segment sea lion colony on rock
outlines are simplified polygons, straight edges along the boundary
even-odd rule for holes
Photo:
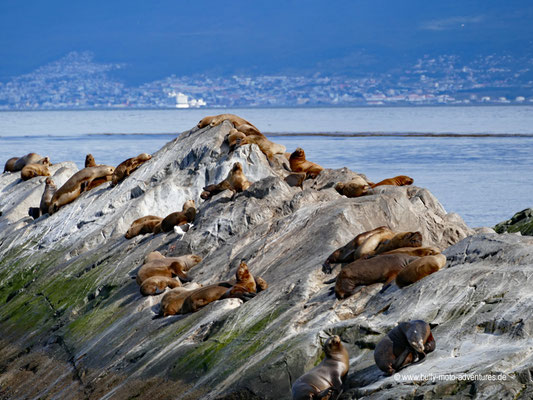
[[[337,297],[342,299],[355,293],[360,286],[378,282],[385,283],[384,288],[395,280],[399,288],[409,285],[443,267],[446,260],[438,248],[422,247],[422,238],[419,232],[393,232],[385,225],[358,235],[351,241],[331,254],[324,264],[325,271],[331,270],[331,263],[349,263],[342,268],[336,279],[334,290]],[[193,312],[218,299],[236,297],[246,301],[269,286],[262,278],[252,276],[245,262],[241,262],[236,272],[235,280],[217,283],[203,287],[195,283],[185,287],[180,284],[189,280],[185,272],[202,260],[200,256],[192,255],[166,258],[156,251],[149,254],[137,274],[137,282],[143,295],[159,294],[171,287],[161,301],[160,316]],[[317,177],[325,168],[306,160],[304,150],[298,147],[292,154],[286,153],[285,147],[269,141],[252,123],[232,114],[204,117],[198,124],[198,128],[217,125],[228,119],[234,126],[227,137],[231,152],[235,147],[255,143],[270,160],[275,154],[284,154],[288,161],[292,172],[285,179],[289,185],[302,187],[305,179]],[[74,175],[57,191],[51,178],[47,178],[45,191],[39,208],[52,214],[65,205],[75,200],[81,193],[110,180],[115,185],[152,157],[144,153],[136,157],[128,159],[115,168],[96,164],[91,154],[87,155],[84,169]],[[348,356],[337,335],[327,340],[325,347],[326,358],[320,365],[297,380],[293,386],[293,398],[337,398],[340,392],[343,378],[348,370]],[[382,361],[392,353],[387,349],[377,353],[376,363],[388,373],[420,360],[428,352],[434,349],[435,343],[428,326],[421,333],[423,345],[410,343],[409,338],[419,338],[403,322],[387,336],[393,345],[393,359],[383,368]],[[194,221],[196,210],[193,202],[192,206],[184,207],[182,211],[170,214],[165,218],[149,216],[135,220],[126,234],[126,238],[145,233],[172,230],[173,226]],[[338,193],[348,197],[357,197],[367,194],[370,189],[383,185],[410,185],[414,181],[410,177],[402,176],[386,179],[375,184],[358,176],[347,182],[339,182],[334,186]],[[224,190],[239,192],[246,190],[252,184],[246,179],[241,163],[235,162],[225,181],[205,187],[201,197],[207,199]],[[27,164],[51,165],[48,158],[32,153],[20,158],[15,157],[7,160],[4,172],[21,171]],[[395,346],[399,330],[409,342],[399,354]],[[416,321],[415,327],[422,326],[423,321]]]

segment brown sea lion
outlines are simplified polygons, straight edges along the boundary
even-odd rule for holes
[[[47,165],[37,164],[27,164],[22,168],[21,173],[21,179],[24,181],[31,179],[38,176],[50,176],[50,172],[48,167]]]
[[[405,367],[411,364],[424,361],[426,354],[435,350],[436,343],[431,331],[429,324],[421,320],[406,322],[401,322],[386,335],[376,346],[374,353],[374,358],[377,365],[387,375],[391,375]]]
[[[95,167],[96,165],[95,160],[92,154],[87,154],[85,160],[85,168],[90,167]]]
[[[176,257],[165,257],[165,260],[169,260],[173,262],[177,262],[181,263],[183,272],[184,271],[188,271],[202,261],[202,257],[198,255],[194,254],[186,254],[188,255],[184,255]]]
[[[226,293],[223,297],[224,298],[240,297],[245,294],[253,294],[257,293],[256,281],[253,276],[250,272],[247,265],[244,261],[242,261],[237,269],[235,277],[236,277],[236,282]]]
[[[200,288],[201,286],[196,283],[190,283],[187,287],[184,286],[173,289],[166,293],[164,295],[161,300],[159,312],[159,317],[165,317],[171,315],[175,315],[179,313],[182,307],[184,300],[190,295],[192,291]]]
[[[114,168],[106,165],[101,165],[101,166],[85,168],[75,173],[72,177],[67,180],[67,182],[56,191],[52,199],[49,209],[49,214],[51,215],[64,205],[68,204],[78,198],[80,194],[87,190],[87,188],[93,180],[112,175]]]
[[[256,285],[256,289],[257,293],[258,293],[267,289],[268,287],[268,283],[262,278],[258,276],[254,276],[255,283]]]
[[[271,160],[275,154],[284,154],[286,150],[286,147],[280,144],[275,143],[267,139],[264,135],[251,134],[246,136],[244,143],[241,140],[241,145],[246,144],[256,144],[262,152],[266,155],[269,160]]]
[[[131,174],[134,171],[140,167],[144,163],[148,161],[153,157],[146,153],[142,153],[137,156],[126,160],[119,164],[116,168],[113,174],[112,179],[112,186],[116,185]]]
[[[387,185],[404,186],[413,184],[414,181],[412,177],[401,175],[393,178],[389,178],[381,181],[377,183],[371,185],[372,189],[378,186]]]
[[[182,225],[193,222],[196,216],[196,210],[194,200],[189,200],[184,203],[181,211],[172,213],[166,216],[161,222],[161,231],[165,232],[169,232],[173,230],[174,226]]]
[[[396,233],[391,237],[383,237],[383,238],[375,249],[372,250],[367,253],[368,256],[372,256],[396,249],[404,247],[422,247],[422,237],[421,233],[417,231],[418,232],[402,232]]]
[[[424,256],[414,261],[407,265],[396,277],[396,283],[398,287],[402,288],[411,284],[443,268],[446,263],[446,256],[442,254],[436,254],[438,255]]]
[[[430,246],[431,247],[403,247],[381,253],[382,254],[400,254],[398,253],[407,254],[413,256],[421,257],[440,254],[442,252],[438,248]]]
[[[195,290],[190,293],[185,299],[180,310],[180,314],[184,314],[196,312],[196,311],[212,302],[216,301],[222,298],[226,293],[228,289],[227,286],[221,286],[218,284],[212,284]]]
[[[9,159],[8,159],[5,164],[4,171],[2,172],[16,172],[14,168],[15,167],[15,163],[19,160],[19,157],[13,157]]]
[[[334,251],[327,259],[323,265],[326,272],[331,270],[331,263],[346,263],[355,261],[361,254],[365,254],[369,251],[374,250],[383,238],[388,236],[392,237],[394,234],[387,226],[381,226],[372,230],[361,233],[345,245]],[[362,245],[370,238],[378,234],[381,235],[368,243],[365,247],[361,248]]]
[[[325,357],[319,365],[297,379],[292,386],[292,400],[298,400],[325,399],[335,399],[342,393],[342,386],[349,368],[349,356],[338,335],[328,338],[324,345],[323,349],[325,353]]]
[[[24,168],[23,167],[29,164],[38,164],[50,166],[50,161],[48,157],[44,157],[38,154],[34,153],[28,153],[28,154],[18,159],[14,164],[13,168],[13,172],[16,171],[20,171]]]
[[[229,120],[234,126],[238,126],[246,124],[249,125],[257,130],[257,129],[253,124],[238,116],[233,114],[221,114],[214,116],[207,116],[200,120],[196,127],[202,128],[208,125],[212,127],[217,126],[225,120]]]
[[[191,268],[197,264],[197,262],[191,262],[190,259],[193,258],[197,260],[200,259],[201,261],[201,257],[194,255],[189,255],[184,257],[171,257],[159,259],[154,259],[149,262],[150,265],[157,266],[165,266],[171,269],[171,272],[175,275],[179,277],[182,282],[186,282],[190,281],[186,272]]]
[[[307,178],[316,178],[324,168],[317,164],[306,160],[304,150],[301,148],[297,148],[290,156],[289,161],[292,172],[304,172],[307,174]]]
[[[183,270],[183,265],[179,262],[173,262],[169,263],[164,260],[154,260],[152,261],[141,266],[141,267],[137,273],[136,280],[139,285],[140,285],[148,278],[152,276],[162,276],[171,277],[175,275],[183,282],[187,282],[189,280],[186,274]]]
[[[167,258],[158,251],[152,251],[154,252],[150,252],[145,258],[145,263],[158,259],[163,259]]]
[[[225,180],[219,183],[214,185],[210,185],[203,188],[204,190],[201,194],[202,199],[206,200],[212,197],[212,196],[221,192],[224,190],[230,190],[234,192],[241,192],[249,188],[251,184],[247,179],[243,172],[242,166],[240,162],[236,162],[228,174]]]
[[[229,133],[227,137],[228,143],[230,148],[230,152],[234,150],[237,147],[246,144],[246,135],[243,133],[234,128],[232,128]]]
[[[343,267],[337,277],[334,289],[337,299],[343,299],[356,293],[359,285],[369,285],[377,283],[384,283],[384,287],[394,280],[400,271],[404,268],[411,262],[419,258],[402,254],[392,254],[388,255],[381,255],[368,259],[359,259]]]
[[[174,288],[180,287],[181,283],[179,279],[171,278],[164,276],[151,276],[143,281],[140,287],[140,291],[142,295],[146,296],[151,295],[156,295],[164,292],[167,287]]]
[[[125,235],[125,239],[130,239],[134,237],[142,234],[153,233],[154,231],[154,227],[161,222],[163,218],[151,215],[149,216],[142,217],[132,222],[132,223]]]
[[[45,183],[45,189],[41,198],[40,207],[41,213],[44,214],[48,213],[49,207],[52,200],[53,196],[57,189],[57,188],[52,178],[46,178]]]
[[[350,181],[345,183],[340,182],[335,185],[335,188],[339,194],[343,195],[349,198],[359,197],[365,195],[370,188],[370,186],[366,180],[359,176],[357,176]]]
[[[265,137],[256,127],[250,124],[240,124],[242,125],[237,125],[236,124],[235,129],[241,132],[247,136],[256,135],[262,136]]]

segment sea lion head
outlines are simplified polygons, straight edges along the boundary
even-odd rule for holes
[[[207,116],[200,120],[198,124],[197,125],[198,128],[202,128],[208,125],[212,118],[213,117]]]
[[[182,211],[186,211],[188,209],[192,207],[193,208],[195,207],[195,203],[194,200],[187,200],[184,204],[182,208]]]
[[[305,159],[305,153],[303,149],[299,147],[290,155],[290,159]]]
[[[418,352],[420,353],[424,353],[424,342],[427,336],[428,326],[424,321],[420,320],[416,320],[411,322],[405,334],[405,335],[410,346]]]
[[[341,195],[342,193],[342,192],[345,186],[345,184],[341,182],[340,182],[335,185],[335,187],[336,191],[340,193]]]
[[[197,255],[191,255],[191,260],[196,263],[198,263],[202,261],[202,257]]]
[[[141,153],[138,157],[139,160],[142,161],[147,161],[151,159],[153,157],[149,154],[145,153]]]
[[[411,248],[412,247],[421,247],[422,245],[422,235],[421,233],[417,231],[418,232],[408,232],[405,237]]]
[[[334,353],[339,352],[342,346],[341,340],[339,336],[335,335],[329,338],[328,338],[323,347],[323,349],[327,356],[329,356]]]
[[[85,160],[85,167],[94,166],[96,165],[95,160],[92,154],[87,154]]]
[[[408,176],[402,175],[400,176],[398,176],[398,178],[402,184],[403,185],[410,185],[414,183],[414,179]]]
[[[235,162],[232,168],[232,172],[242,172],[242,166],[240,162],[236,162],[236,164]]]
[[[45,157],[43,158],[38,162],[41,164],[46,166],[50,166],[51,164],[49,157]]]
[[[246,280],[249,279],[250,275],[247,264],[243,261],[242,260],[236,272],[236,276],[237,282],[241,282]]]
[[[52,178],[46,178],[45,183],[47,185],[53,185],[55,186],[54,182]]]

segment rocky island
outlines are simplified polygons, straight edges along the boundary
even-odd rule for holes
[[[22,182],[18,173],[3,173],[0,178],[0,399],[290,399],[292,383],[322,361],[322,343],[338,334],[349,354],[349,368],[340,399],[530,398],[533,394],[532,283],[533,275],[533,237],[495,233],[489,229],[476,233],[456,214],[448,213],[428,190],[414,186],[378,186],[362,197],[348,198],[335,191],[335,185],[360,175],[347,169],[324,169],[316,178],[303,181],[301,187],[288,185],[284,178],[288,175],[282,155],[269,160],[255,143],[241,146],[230,152],[225,138],[234,126],[227,120],[215,127],[193,128],[164,146],[119,185],[106,182],[53,213],[34,220],[27,215],[29,207],[38,207],[45,184],[45,176]],[[331,253],[361,233],[384,225],[395,231],[420,231],[424,245],[441,248],[448,262],[440,270],[403,289],[393,285],[381,293],[383,284],[377,283],[342,301],[334,298],[329,281],[340,270],[324,271],[322,264]],[[187,273],[195,283],[206,285],[231,279],[243,259],[252,273],[265,279],[269,287],[246,302],[234,297],[216,301],[191,314],[157,318],[162,294],[143,297],[134,278],[147,255],[156,250],[168,257],[195,253],[203,260]],[[376,345],[398,322],[424,319],[431,327],[437,348],[422,363],[411,365],[392,377],[387,376],[376,366],[373,354]],[[180,210],[185,201],[194,199],[198,213],[189,229],[136,236],[129,240],[123,237],[133,221],[146,215],[164,216]],[[224,190],[205,201],[200,197],[204,187],[221,182],[238,161],[251,186],[239,193]],[[58,188],[78,170],[73,162],[50,165],[50,172]]]

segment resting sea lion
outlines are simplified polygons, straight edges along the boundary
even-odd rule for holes
[[[166,257],[162,255],[158,250],[153,252],[149,253],[145,259],[145,263],[156,260],[166,260],[172,262],[180,262],[182,265],[182,270],[187,271],[202,261],[202,257],[198,255],[194,254],[189,254],[176,257]]]
[[[335,188],[339,194],[343,195],[347,197],[352,198],[362,196],[366,194],[370,186],[366,180],[359,176],[357,176],[350,181],[345,183],[340,182],[335,185]]]
[[[400,271],[404,268],[411,262],[419,258],[402,254],[391,254],[389,255],[381,255],[368,259],[359,259],[343,267],[337,277],[335,287],[335,294],[338,299],[343,299],[356,293],[358,286],[365,285],[370,285],[376,283],[385,283],[384,287],[394,280]]]
[[[161,223],[163,218],[151,215],[149,216],[142,217],[132,222],[132,223],[125,235],[125,239],[130,239],[136,236],[143,234],[149,233],[153,233],[156,225]]]
[[[154,260],[152,261],[141,266],[141,267],[137,273],[136,280],[140,286],[144,281],[150,277],[155,276],[161,276],[170,278],[174,275],[178,276],[179,280],[185,282],[189,280],[182,268],[182,264],[178,262],[173,262],[169,263],[164,260]]]
[[[401,322],[386,335],[376,346],[374,353],[374,358],[377,365],[387,375],[391,375],[405,367],[411,364],[424,361],[426,353],[433,352],[436,346],[429,324],[421,320],[406,322]]]
[[[196,127],[202,128],[208,125],[213,127],[221,123],[225,120],[229,120],[234,126],[238,126],[246,124],[249,125],[257,130],[257,129],[253,124],[238,116],[233,114],[222,114],[214,116],[207,116],[200,120]]]
[[[13,158],[8,159],[5,164],[4,171],[2,172],[16,172],[15,168],[14,170],[15,164],[19,158],[17,157],[11,157]]]
[[[23,167],[29,164],[39,164],[51,166],[50,161],[48,157],[42,157],[42,156],[35,153],[30,153],[18,159],[14,164],[13,168],[13,172],[16,171],[20,171],[24,168]]]
[[[92,154],[87,154],[85,160],[85,168],[90,167],[95,167],[96,165],[95,160]]]
[[[409,264],[400,272],[396,278],[396,283],[398,287],[402,288],[411,284],[441,269],[446,263],[446,256],[442,254],[436,254],[438,255],[424,256],[414,261]]]
[[[367,255],[372,256],[372,255],[381,254],[385,252],[399,248],[406,247],[422,247],[422,236],[420,232],[400,232],[395,234],[391,237],[384,237],[375,249],[371,250]]]
[[[171,315],[175,315],[179,313],[182,307],[184,300],[190,295],[192,291],[197,289],[201,287],[198,283],[192,283],[185,287],[184,286],[173,289],[168,292],[164,294],[160,304],[159,316],[164,317]]]
[[[221,286],[218,284],[212,284],[192,291],[185,299],[180,310],[180,314],[184,314],[196,312],[196,311],[212,302],[219,300],[228,290],[227,286]]]
[[[38,176],[50,176],[50,172],[48,167],[47,165],[39,164],[27,164],[22,168],[21,173],[21,179],[24,181],[31,179]]]
[[[143,281],[140,287],[140,291],[142,295],[146,296],[151,295],[156,295],[162,293],[167,287],[174,288],[180,287],[181,283],[179,279],[171,278],[164,276],[151,276]]]
[[[45,183],[45,189],[41,198],[40,207],[41,213],[44,214],[48,213],[49,207],[52,200],[53,196],[57,189],[57,188],[52,178],[46,178]]]
[[[387,185],[391,185],[400,186],[409,185],[413,184],[414,181],[412,177],[401,175],[393,178],[389,178],[381,181],[377,183],[371,185],[372,189],[378,186]]]
[[[101,166],[85,168],[75,173],[72,177],[67,180],[67,182],[56,191],[52,199],[49,209],[49,214],[51,215],[61,207],[73,201],[80,196],[80,194],[86,191],[91,182],[96,179],[112,175],[114,168],[106,165],[101,165]]]
[[[280,144],[275,143],[267,139],[264,135],[260,134],[259,135],[255,134],[249,134],[244,140],[244,144],[242,140],[240,145],[247,144],[256,144],[260,149],[267,157],[270,161],[275,154],[284,154],[286,150],[286,147]]]
[[[254,276],[255,283],[256,285],[256,289],[257,293],[258,293],[267,289],[268,287],[268,283],[262,278],[258,276]]]
[[[165,232],[169,232],[173,230],[174,226],[182,225],[193,222],[196,216],[196,209],[194,204],[194,200],[189,200],[183,204],[182,211],[172,213],[166,216],[161,222],[161,231]]]
[[[292,172],[304,172],[307,174],[307,178],[316,178],[324,168],[317,164],[306,160],[304,150],[301,148],[297,148],[290,156],[289,161]]]
[[[230,152],[234,150],[236,146],[237,147],[241,145],[247,144],[246,141],[246,135],[243,133],[234,128],[233,127],[227,137],[229,146],[230,148]]]
[[[349,368],[349,356],[338,335],[329,338],[324,345],[325,358],[319,365],[297,379],[292,386],[292,400],[336,399],[342,391],[342,387],[344,380]]]
[[[126,160],[119,164],[116,168],[113,174],[112,179],[112,184],[113,186],[117,184],[127,177],[144,163],[152,158],[148,153],[142,153],[137,156]]]
[[[440,254],[442,252],[438,248],[429,246],[431,247],[403,247],[381,253],[382,254],[407,254],[413,256],[421,257]]]
[[[239,125],[235,125],[235,129],[243,133],[247,136],[253,135],[257,135],[265,137],[256,127],[250,124],[243,124]]]
[[[225,180],[219,183],[214,185],[210,185],[203,188],[204,190],[201,194],[202,199],[206,200],[212,197],[212,196],[221,192],[224,190],[230,190],[234,192],[241,192],[249,188],[251,184],[247,179],[243,173],[242,166],[240,162],[236,162],[233,166]]]

